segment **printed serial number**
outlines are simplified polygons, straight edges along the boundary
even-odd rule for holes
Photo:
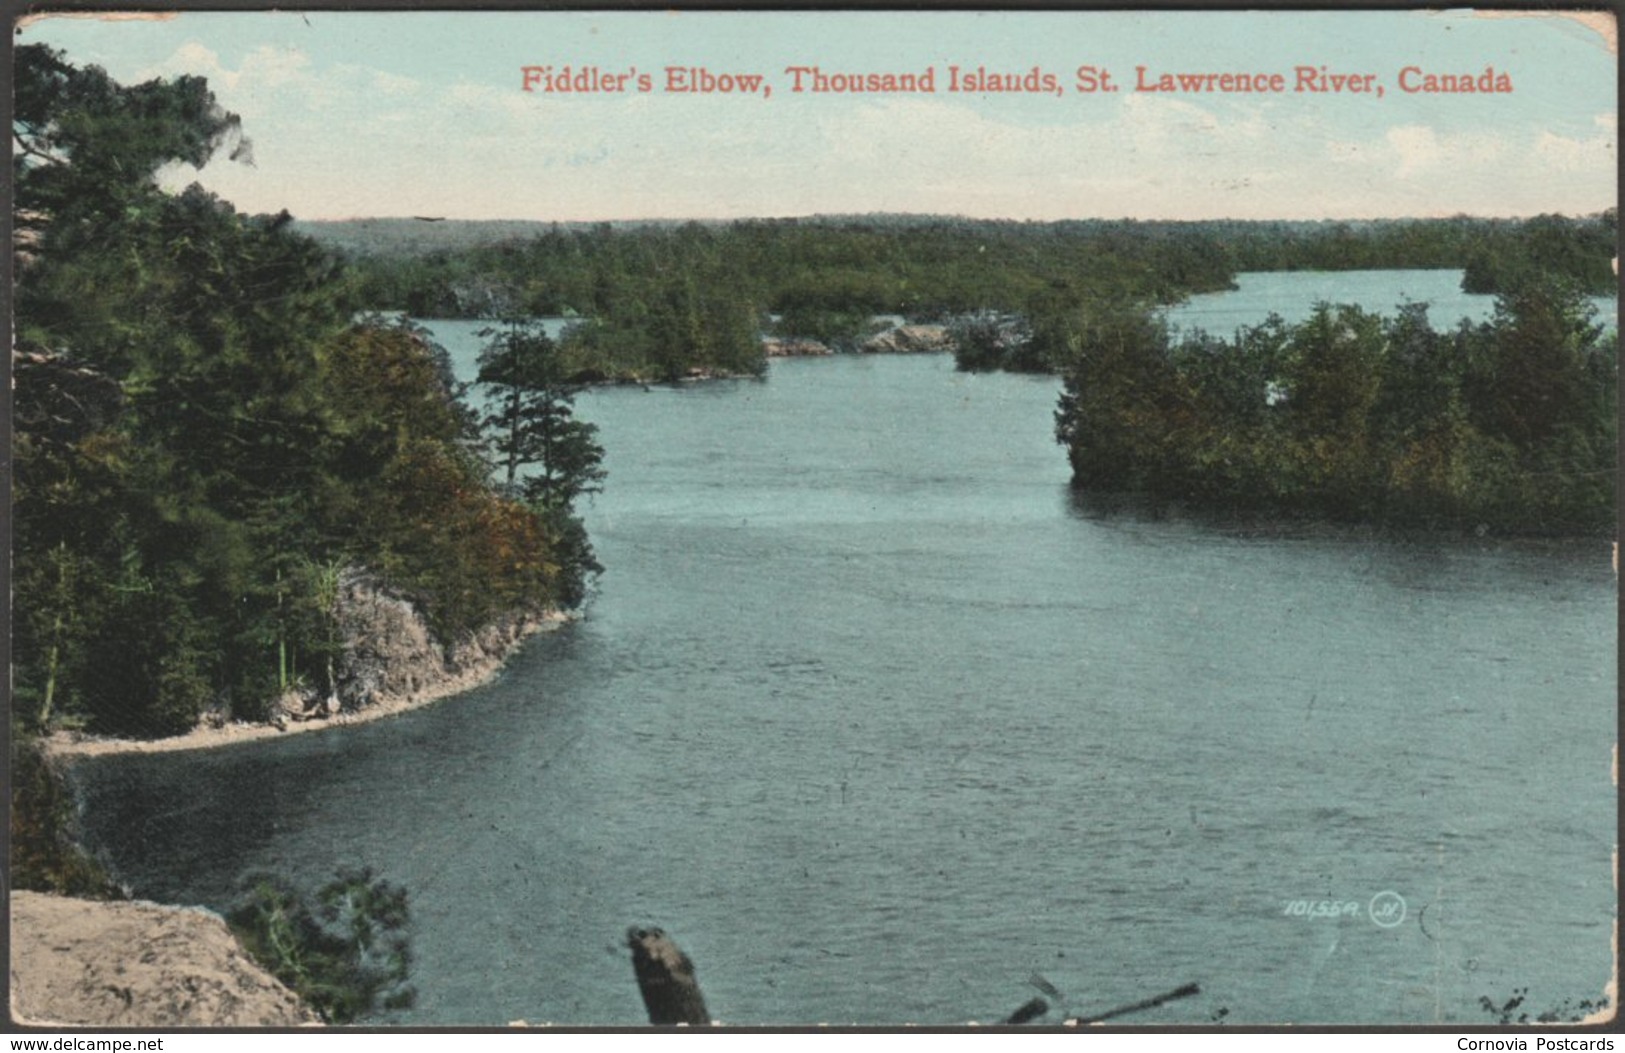
[[[1345,916],[1358,917],[1361,913],[1361,905],[1353,901],[1328,901],[1292,900],[1283,902],[1283,916],[1304,917],[1312,919],[1323,918],[1329,919]]]

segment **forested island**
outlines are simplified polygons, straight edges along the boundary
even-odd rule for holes
[[[1617,334],[1595,323],[1588,300],[1562,281],[1533,281],[1499,297],[1492,321],[1437,332],[1423,304],[1405,305],[1386,316],[1356,306],[1321,304],[1307,321],[1291,326],[1276,318],[1226,339],[1200,334],[1175,341],[1154,317],[1131,307],[1106,308],[1071,332],[1056,426],[1079,488],[1147,494],[1200,507],[1313,516],[1386,526],[1553,536],[1612,536],[1615,524],[1617,401]]]
[[[476,418],[462,403],[443,354],[408,325],[361,314],[353,277],[330,253],[288,229],[287,215],[248,217],[196,186],[176,195],[157,190],[152,173],[173,160],[199,164],[242,141],[240,130],[198,77],[120,87],[95,68],[75,69],[46,48],[18,49],[18,127],[14,481],[16,595],[14,720],[35,728],[68,718],[102,732],[144,736],[185,732],[211,711],[224,720],[264,720],[288,695],[331,698],[342,642],[336,613],[345,579],[363,571],[414,603],[446,644],[514,612],[574,606],[593,565],[566,496],[492,478],[486,439],[522,462],[542,423]],[[530,412],[545,381],[508,372],[490,388],[524,394]],[[566,409],[569,392],[553,390],[547,407]],[[492,342],[495,352],[513,346],[506,330]]]

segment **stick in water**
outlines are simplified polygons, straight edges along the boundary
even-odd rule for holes
[[[1035,997],[1022,1005],[1001,1023],[1008,1025],[1021,1025],[1042,1016],[1048,1012],[1049,1006],[1045,999]]]
[[[1155,1007],[1168,1002],[1201,993],[1198,983],[1189,983],[1172,991],[1128,1005],[1117,1007],[1102,1013],[1087,1017],[1080,1017],[1067,1023],[1086,1024],[1097,1023],[1114,1017]]]

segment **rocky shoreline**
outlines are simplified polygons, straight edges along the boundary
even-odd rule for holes
[[[290,1027],[321,1026],[312,1009],[251,959],[220,917],[204,909],[137,902],[84,899],[16,890],[10,897],[10,1017],[15,1025],[42,1027]],[[335,615],[345,645],[330,675],[330,693],[323,699],[315,691],[289,692],[273,706],[271,722],[233,722],[223,710],[210,714],[190,733],[157,740],[116,739],[60,730],[39,741],[45,758],[64,762],[94,756],[199,750],[374,721],[425,706],[492,680],[529,636],[566,625],[575,615],[558,611],[516,612],[448,645],[438,640],[416,605],[359,567],[342,573]]]
[[[764,355],[768,358],[821,357],[844,353],[869,354],[897,354],[950,353],[956,348],[947,326],[936,324],[919,324],[907,323],[888,327],[840,350],[813,338],[769,336],[761,340]]]
[[[493,680],[525,639],[538,632],[555,630],[577,617],[565,611],[515,612],[448,646],[438,641],[416,605],[359,568],[350,568],[341,577],[337,618],[346,644],[334,670],[332,692],[323,698],[313,689],[288,693],[273,706],[270,722],[234,721],[225,710],[211,712],[191,732],[167,738],[146,740],[103,737],[72,731],[57,731],[42,739],[42,748],[49,757],[64,759],[134,753],[162,753],[212,748],[287,735],[365,723],[422,707]]]

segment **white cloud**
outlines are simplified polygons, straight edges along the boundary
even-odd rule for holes
[[[408,96],[418,94],[422,88],[421,83],[414,79],[378,70],[365,70],[366,74],[370,80],[372,90],[380,94],[395,96]]]
[[[1581,139],[1564,137],[1548,131],[1540,132],[1533,147],[1536,156],[1554,171],[1593,171],[1601,167],[1612,167],[1616,164],[1617,146],[1615,135],[1615,115],[1611,113],[1596,116],[1593,122],[1597,129],[1596,135]]]
[[[1501,136],[1478,134],[1443,135],[1428,125],[1407,125],[1391,128],[1385,135],[1386,144],[1392,152],[1393,175],[1402,181],[1421,176],[1432,178],[1443,172],[1459,172],[1499,163],[1507,154],[1508,144]],[[1380,163],[1383,159],[1381,151],[1372,154]]]
[[[1436,132],[1429,126],[1413,125],[1391,128],[1384,138],[1397,158],[1396,177],[1406,179],[1418,174],[1426,174],[1438,168],[1445,161],[1445,152]]]
[[[292,48],[278,48],[263,46],[251,52],[245,59],[233,87],[248,86],[251,90],[268,91],[313,81],[314,76],[309,57],[302,51]]]
[[[203,75],[214,85],[225,83],[234,75],[226,72],[220,61],[217,53],[198,42],[194,41],[182,45],[167,59],[138,73],[132,80],[142,82],[157,78],[166,78],[182,74]]]
[[[290,90],[315,84],[309,57],[297,49],[262,46],[249,53],[237,69],[231,69],[224,65],[217,52],[195,41],[182,45],[168,58],[137,75],[136,80],[191,74],[205,76],[211,87],[223,100],[229,97],[240,104],[227,108],[238,109],[242,100],[286,94]]]

